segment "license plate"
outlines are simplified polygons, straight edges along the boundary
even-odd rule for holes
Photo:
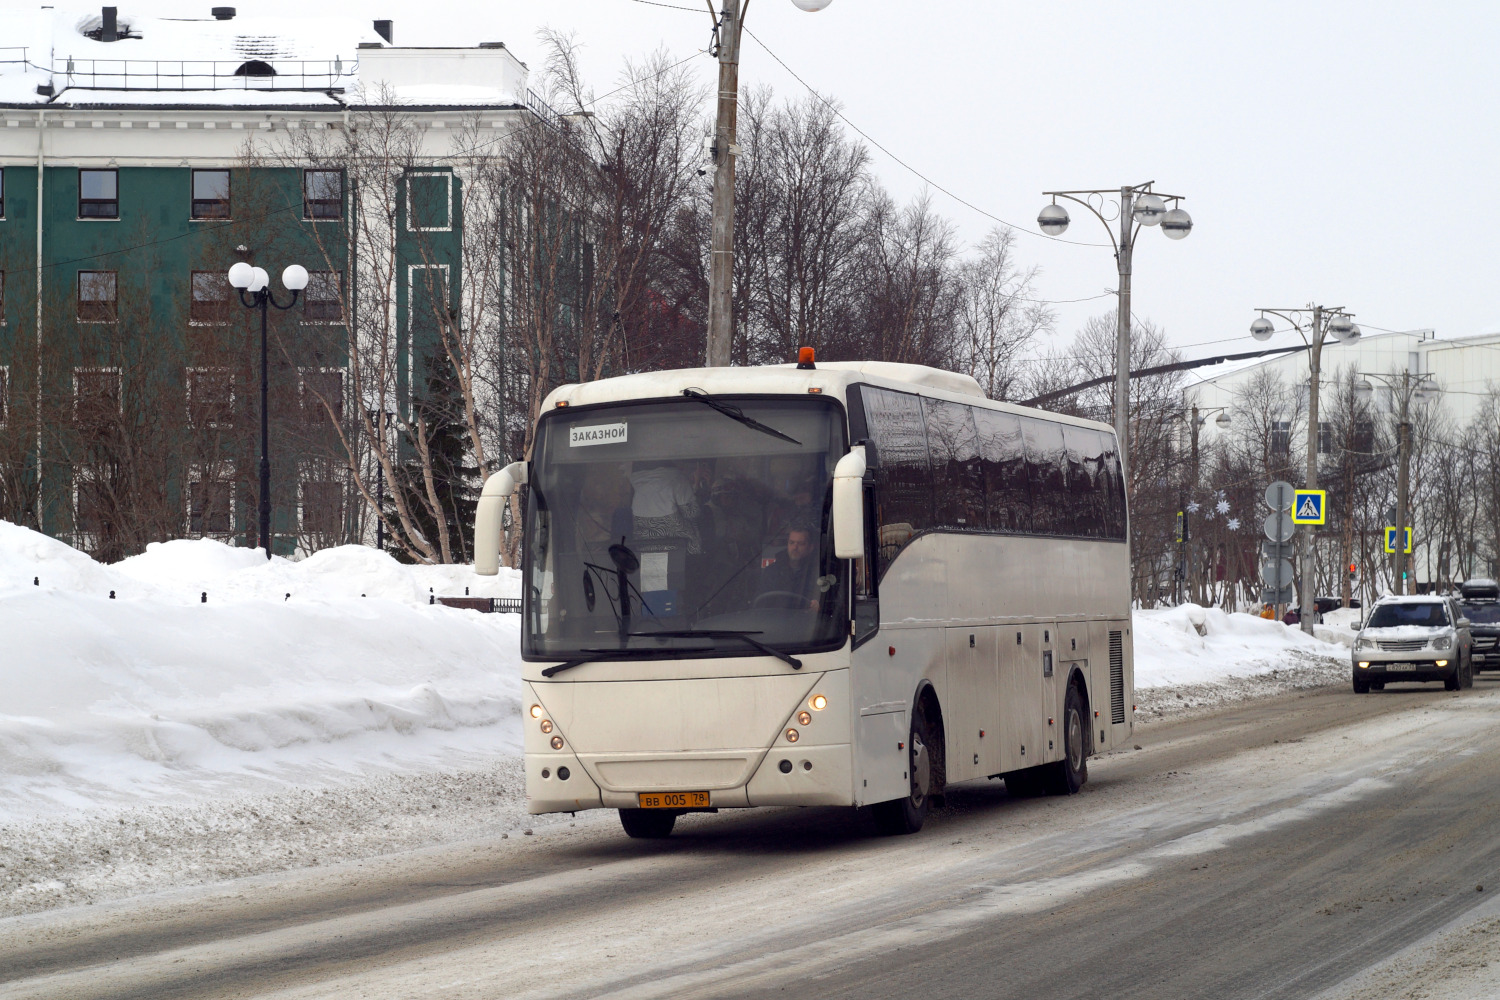
[[[705,791],[689,791],[686,792],[638,793],[639,807],[645,809],[668,809],[709,808],[709,793]]]

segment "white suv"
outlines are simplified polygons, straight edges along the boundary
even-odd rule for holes
[[[1447,690],[1454,691],[1473,686],[1473,671],[1469,623],[1451,598],[1436,596],[1394,596],[1381,599],[1372,610],[1352,646],[1353,692],[1360,694],[1382,689],[1387,681],[1441,681]]]

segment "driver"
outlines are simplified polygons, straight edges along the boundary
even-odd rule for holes
[[[762,569],[759,592],[761,596],[778,595],[779,601],[757,601],[758,604],[817,611],[819,607],[820,580],[814,530],[806,523],[798,521],[788,529],[785,549],[778,553],[772,562]]]

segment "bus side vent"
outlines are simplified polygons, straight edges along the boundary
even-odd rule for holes
[[[1116,724],[1125,723],[1122,632],[1117,630],[1109,632],[1109,661],[1110,679],[1111,721]]]

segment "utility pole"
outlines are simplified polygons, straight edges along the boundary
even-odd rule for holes
[[[1191,480],[1193,492],[1196,496],[1200,483],[1199,440],[1199,432],[1201,425],[1198,406],[1194,405],[1191,411]],[[1188,508],[1184,505],[1184,533],[1188,571],[1188,592],[1193,603],[1201,603],[1195,563],[1193,553],[1190,528],[1187,521]]]
[[[1410,561],[1406,548],[1407,531],[1410,526],[1409,491],[1411,441],[1410,406],[1412,399],[1422,402],[1432,399],[1439,391],[1428,373],[1407,371],[1396,374],[1359,373],[1366,379],[1355,385],[1356,394],[1365,402],[1374,394],[1368,378],[1379,379],[1398,395],[1398,471],[1393,562],[1393,591],[1399,595],[1407,594]]]
[[[1410,394],[1409,387],[1410,375],[1403,372],[1403,390],[1401,394],[1398,430],[1398,469],[1396,523],[1394,563],[1395,569],[1393,582],[1398,595],[1407,594],[1407,559],[1405,549],[1406,526],[1408,521],[1410,440],[1409,406]]]
[[[1357,342],[1361,334],[1343,307],[1329,307],[1313,304],[1303,309],[1258,309],[1261,315],[1251,326],[1252,337],[1262,341],[1270,338],[1274,331],[1266,313],[1289,321],[1309,345],[1310,374],[1308,404],[1305,489],[1318,489],[1318,447],[1320,434],[1319,401],[1321,349],[1327,337],[1349,344]],[[1310,527],[1299,539],[1299,561],[1301,570],[1300,629],[1311,635],[1316,617],[1315,578],[1316,527]],[[1310,313],[1309,327],[1304,332],[1302,317]]]
[[[1117,251],[1118,289],[1115,398],[1114,423],[1118,440],[1122,472],[1128,490],[1129,463],[1128,458],[1130,437],[1129,426],[1129,394],[1131,330],[1131,284],[1133,249],[1133,230],[1132,205],[1135,189],[1123,186],[1120,190],[1119,243]]]
[[[735,175],[738,67],[742,24],[748,0],[724,0],[717,23],[715,46],[719,64],[719,83],[716,124],[712,149],[715,168],[713,190],[709,306],[705,364],[710,367],[730,365],[733,327],[733,303],[732,299]]]

